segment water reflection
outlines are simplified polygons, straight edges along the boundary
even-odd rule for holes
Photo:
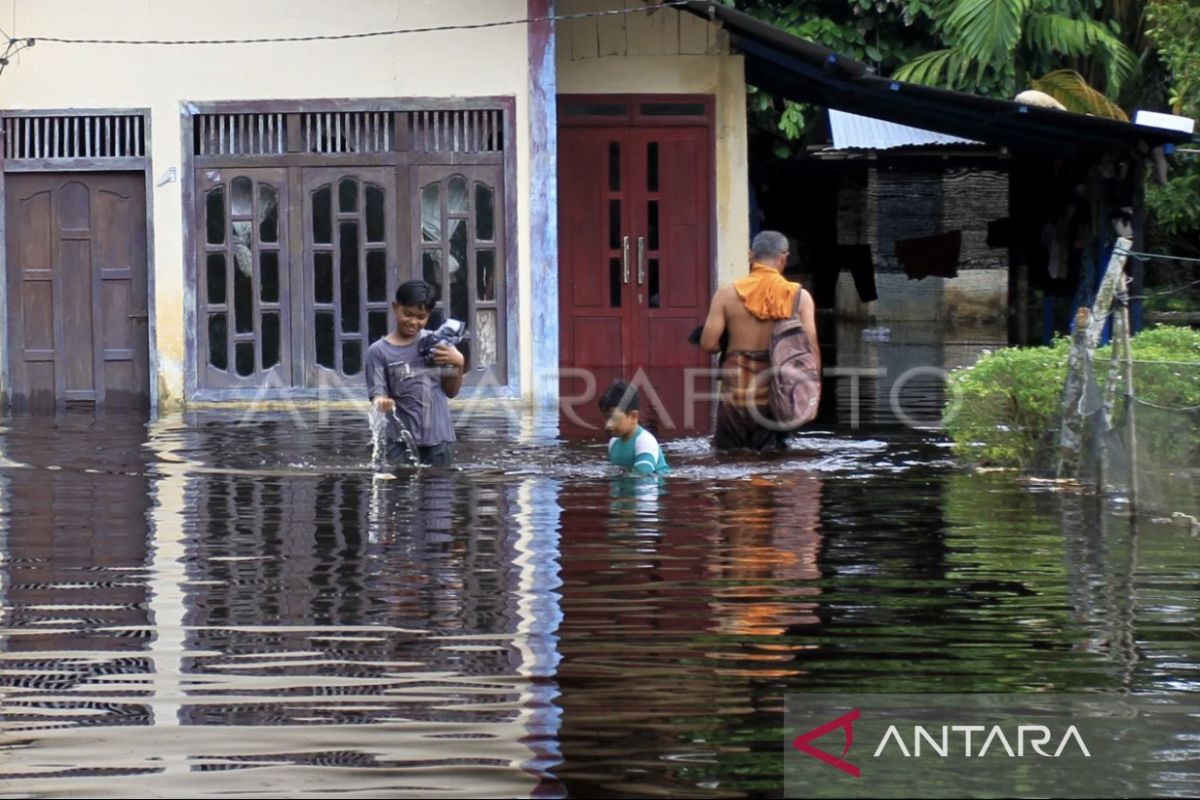
[[[408,471],[388,480],[372,472],[365,414],[343,412],[203,413],[143,424],[112,418],[11,419],[0,433],[0,795],[360,794],[375,796],[726,796],[779,794],[783,699],[793,692],[1200,691],[1200,555],[1178,527],[1148,521],[1134,527],[1117,509],[1001,474],[967,474],[947,460],[937,434],[877,427],[868,438],[835,426],[814,429],[774,461],[715,455],[702,437],[666,441],[674,472],[664,480],[620,477],[605,464],[603,439],[567,442],[547,437],[542,421],[504,411],[460,415],[460,469]]]

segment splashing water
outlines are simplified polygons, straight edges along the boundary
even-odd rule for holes
[[[387,458],[387,428],[388,418],[372,405],[369,412],[369,423],[372,434],[372,467],[378,472],[386,472],[388,467]],[[389,417],[395,422],[398,435],[405,445],[406,454],[410,465],[417,467],[421,466],[417,453],[417,445],[413,436],[393,410]]]

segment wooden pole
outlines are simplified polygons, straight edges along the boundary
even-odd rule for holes
[[[1124,368],[1124,393],[1129,456],[1129,498],[1131,514],[1136,515],[1137,511],[1139,489],[1138,476],[1138,449],[1135,407],[1135,396],[1133,379],[1132,336],[1133,332],[1131,323],[1127,288],[1122,284],[1120,297],[1121,301],[1120,312],[1124,334],[1122,341]]]
[[[1099,442],[1098,486],[1103,492],[1107,477],[1108,448],[1105,440],[1108,432],[1112,430],[1113,406],[1115,402],[1116,383],[1119,376],[1119,343],[1124,330],[1123,320],[1120,314],[1111,314],[1114,300],[1124,288],[1124,266],[1132,241],[1126,237],[1119,237],[1114,247],[1092,310],[1092,318],[1088,330],[1088,344],[1090,350],[1094,350],[1098,344],[1107,317],[1112,316],[1112,340],[1113,348],[1104,395],[1101,434]]]
[[[1123,286],[1124,268],[1128,253],[1133,243],[1128,237],[1119,237],[1116,242],[1092,308],[1092,318],[1088,330],[1088,338],[1089,346],[1094,349],[1098,344],[1105,322],[1113,304],[1113,299],[1119,287]]]
[[[1086,366],[1092,355],[1088,345],[1088,334],[1092,313],[1085,307],[1080,307],[1076,315],[1069,354],[1067,375],[1064,387],[1056,475],[1060,478],[1077,478],[1084,443],[1083,434],[1085,421],[1080,409],[1087,373]]]

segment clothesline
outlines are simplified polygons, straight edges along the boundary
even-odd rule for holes
[[[1200,258],[1177,256],[1155,253],[1149,253],[1138,251],[1115,248],[1113,252],[1133,257],[1139,260],[1158,259],[1180,261],[1194,263],[1200,263]]]

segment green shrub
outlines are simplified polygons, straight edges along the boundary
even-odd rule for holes
[[[945,425],[956,455],[977,464],[1031,469],[1048,466],[1057,439],[1069,346],[1069,340],[1060,337],[1051,347],[1009,348],[983,355],[975,365],[952,373]],[[1146,402],[1175,409],[1200,405],[1200,332],[1186,327],[1164,326],[1144,331],[1132,340],[1134,361],[1186,362],[1182,364],[1135,363],[1134,374],[1135,395]],[[1174,417],[1172,430],[1142,432],[1149,439],[1193,449],[1197,439],[1193,418]],[[1102,387],[1106,381],[1111,348],[1099,348],[1094,361],[1096,376]]]

